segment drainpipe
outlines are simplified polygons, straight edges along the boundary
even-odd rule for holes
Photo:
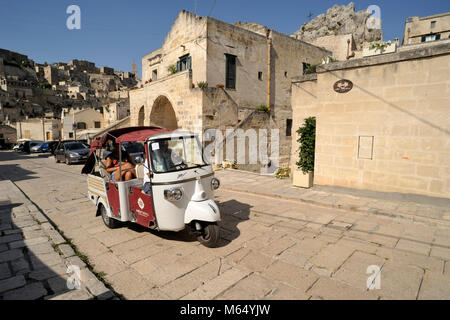
[[[272,30],[268,29],[266,34],[267,42],[267,105],[269,113],[271,112],[271,54],[272,40],[269,36],[271,31]]]

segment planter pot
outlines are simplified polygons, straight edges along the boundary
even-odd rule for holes
[[[298,170],[294,170],[293,175],[293,185],[298,187],[307,188],[311,188],[313,185],[313,173],[312,171],[305,174],[300,170],[296,169]]]

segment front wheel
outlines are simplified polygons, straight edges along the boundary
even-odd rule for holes
[[[201,233],[197,238],[198,241],[205,246],[211,248],[216,247],[218,242],[220,238],[220,230],[219,226],[215,223],[209,223],[211,224],[204,225],[201,231]]]
[[[104,223],[108,228],[113,229],[118,227],[120,223],[116,219],[110,218],[107,214],[106,208],[102,205],[101,206],[101,213],[102,219]]]
[[[60,162],[55,154],[54,158],[55,156],[55,162],[58,163]]]

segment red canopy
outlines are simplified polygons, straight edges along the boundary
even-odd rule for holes
[[[131,127],[123,128],[112,130],[106,133],[102,136],[97,138],[91,143],[91,147],[90,154],[82,170],[82,173],[90,173],[95,165],[95,160],[94,151],[101,148],[105,146],[107,141],[110,139],[116,140],[114,141],[118,143],[127,142],[131,142],[135,141],[144,142],[149,137],[155,134],[162,133],[168,133],[174,131],[152,126],[148,127]]]
[[[148,129],[143,129],[126,133],[119,136],[116,140],[117,143],[130,142],[144,142],[148,139],[147,138],[153,135],[163,133],[169,133],[173,131],[174,130],[170,130],[158,128],[146,128]]]

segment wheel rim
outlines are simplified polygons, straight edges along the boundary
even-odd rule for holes
[[[109,218],[106,214],[106,211],[103,207],[102,209],[102,217],[105,224],[109,224]]]

